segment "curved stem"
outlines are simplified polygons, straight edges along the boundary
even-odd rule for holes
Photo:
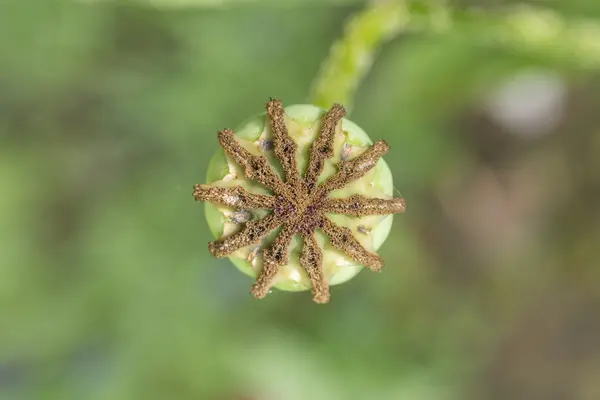
[[[343,36],[340,40],[333,44],[328,57],[322,65],[320,71],[313,82],[308,102],[327,109],[336,103],[342,103],[349,114],[357,88],[364,77],[369,72],[377,52],[384,42],[398,33],[408,20],[407,18],[408,8],[404,1],[391,2],[387,1],[374,4],[350,19],[346,26]]]
[[[596,69],[600,67],[600,25],[595,19],[577,18],[565,18],[557,11],[540,7],[528,6],[508,7],[492,12],[482,9],[455,9],[440,2],[412,0],[373,0],[371,6],[350,19],[341,38],[332,47],[312,85],[309,102],[326,109],[339,102],[350,112],[358,86],[369,71],[381,46],[401,33],[408,31],[424,32],[431,35],[440,34],[459,36],[466,39],[466,43],[507,49],[566,64],[581,69]]]

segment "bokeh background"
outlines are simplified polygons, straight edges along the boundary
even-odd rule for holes
[[[345,21],[365,6],[364,1],[247,2],[229,7],[202,0],[178,7],[83,2],[2,0],[0,10],[0,399],[125,399],[290,400],[600,399],[600,34],[600,3],[593,1],[537,1],[533,5],[551,10],[549,24],[576,24],[589,35],[583,61],[569,54],[581,44],[551,37],[541,49],[482,40],[507,1],[465,1],[448,3],[455,11],[478,5],[488,19],[456,24],[444,33],[407,32],[386,43],[356,96],[352,118],[374,138],[383,138],[393,146],[388,160],[398,191],[408,200],[407,214],[396,217],[392,234],[380,252],[388,264],[383,274],[364,271],[350,282],[332,288],[332,302],[326,306],[312,304],[310,294],[275,292],[259,302],[248,293],[251,281],[226,260],[211,259],[205,245],[211,239],[201,204],[194,203],[190,188],[204,179],[209,156],[217,147],[215,133],[261,111],[271,95],[289,104],[303,103],[332,43],[343,34]]]

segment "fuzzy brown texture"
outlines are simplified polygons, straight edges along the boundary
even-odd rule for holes
[[[269,116],[271,129],[273,136],[273,146],[275,155],[281,162],[287,183],[289,187],[295,190],[301,185],[301,179],[296,160],[297,146],[296,142],[289,136],[285,121],[285,112],[281,102],[273,99],[267,103],[267,113]]]
[[[332,198],[324,200],[322,208],[325,212],[337,214],[342,214],[357,217],[361,217],[369,215],[385,215],[395,213],[403,213],[406,208],[406,201],[402,198],[397,198],[390,200],[371,198],[359,195],[354,195],[348,198]]]
[[[333,151],[336,125],[341,118],[345,116],[345,110],[340,104],[334,104],[330,110],[324,116],[322,121],[318,138],[312,143],[308,167],[305,177],[306,185],[310,191],[314,188],[323,170],[325,160],[333,156]]]
[[[196,201],[209,201],[213,203],[223,205],[240,210],[244,210],[266,208],[272,209],[275,204],[275,198],[272,196],[252,193],[247,191],[240,186],[229,188],[221,188],[208,185],[195,184],[193,195]]]
[[[303,245],[300,260],[301,265],[304,267],[311,281],[313,287],[314,301],[318,303],[327,303],[330,297],[329,290],[329,283],[325,280],[322,267],[323,258],[322,253],[313,234],[302,233]]]
[[[194,186],[193,196],[197,200],[220,204],[242,211],[257,208],[273,210],[262,219],[246,222],[242,230],[229,236],[209,243],[209,250],[214,257],[226,257],[242,247],[260,243],[268,234],[281,227],[273,242],[263,251],[263,267],[250,291],[255,297],[262,298],[267,295],[281,267],[288,263],[290,243],[296,234],[300,234],[303,240],[300,261],[312,284],[313,301],[326,304],[329,300],[329,284],[325,279],[322,266],[323,256],[315,238],[315,230],[319,229],[330,238],[332,246],[373,271],[381,271],[384,262],[378,255],[370,252],[361,245],[350,229],[336,225],[325,214],[335,213],[358,217],[369,215],[382,215],[405,212],[406,204],[403,198],[387,199],[370,198],[358,195],[340,199],[327,198],[329,193],[361,178],[376,165],[380,158],[390,150],[385,141],[378,141],[353,160],[342,159],[337,172],[319,185],[318,180],[323,170],[325,161],[333,156],[334,138],[337,125],[345,114],[345,109],[336,103],[323,117],[318,137],[312,144],[307,171],[304,178],[300,174],[296,160],[297,145],[288,133],[285,121],[285,111],[280,101],[271,98],[266,107],[272,133],[274,153],[282,165],[285,181],[274,172],[265,157],[251,154],[236,141],[234,133],[228,129],[218,132],[219,142],[227,154],[243,167],[246,177],[261,183],[271,191],[273,195],[253,194],[240,187],[226,188],[198,184]]]
[[[238,249],[243,247],[258,243],[266,236],[281,224],[283,221],[273,214],[271,214],[260,220],[252,221],[247,222],[242,230],[228,237],[209,243],[208,247],[212,255],[219,258],[228,256],[229,255]]]

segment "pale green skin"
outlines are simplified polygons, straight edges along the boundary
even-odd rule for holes
[[[292,105],[285,108],[286,122],[290,136],[298,143],[298,164],[301,171],[305,170],[307,164],[310,145],[318,133],[320,119],[327,111],[312,105]],[[376,252],[388,237],[394,216],[371,216],[359,218],[331,214],[332,220],[342,226],[349,227],[362,244],[370,251]],[[384,160],[380,159],[375,168],[365,176],[342,189],[332,192],[330,197],[348,197],[354,194],[360,194],[371,197],[389,198],[393,196],[393,182],[391,172]],[[241,185],[251,191],[261,193],[271,193],[260,184],[246,179],[240,166],[226,156],[221,147],[210,161],[207,176],[207,183],[227,187]],[[340,284],[354,278],[363,268],[344,254],[330,246],[328,238],[317,229],[316,236],[323,251],[323,266],[324,274],[330,285]],[[348,158],[353,158],[373,143],[366,133],[354,123],[344,118],[336,131],[335,154],[334,158],[326,163],[324,171],[320,178],[320,182],[336,171],[336,164],[340,159],[344,141],[351,145],[354,151]],[[282,267],[275,281],[274,288],[286,291],[303,291],[311,288],[311,283],[299,262],[301,241],[296,235],[290,247],[289,263]],[[266,113],[261,113],[248,121],[235,131],[240,143],[253,153],[266,155],[276,171],[281,174],[281,169],[271,151],[260,150],[257,141],[261,138],[271,139],[270,128],[266,122]],[[215,238],[226,236],[242,228],[242,224],[234,224],[225,214],[232,212],[229,208],[206,203],[205,210],[209,227]],[[255,246],[250,246],[233,253],[229,258],[240,271],[255,278],[262,267],[262,261],[260,253],[251,261],[247,260],[248,255]],[[279,230],[275,230],[260,247],[265,246],[271,241]],[[369,234],[358,231],[358,225],[370,228]],[[264,216],[268,211],[259,210],[255,213],[255,218]]]

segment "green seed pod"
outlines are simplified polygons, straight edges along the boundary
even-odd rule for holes
[[[390,169],[381,157],[390,148],[382,141],[375,144],[359,126],[343,117],[345,110],[337,104],[329,111],[310,105],[294,105],[284,108],[278,100],[271,100],[267,105],[267,112],[254,116],[235,131],[223,130],[218,136],[222,146],[211,159],[207,174],[207,184],[194,186],[194,198],[205,202],[206,217],[211,231],[217,240],[209,244],[209,248],[216,257],[228,257],[239,270],[257,280],[251,292],[258,298],[264,297],[271,287],[287,291],[313,290],[315,301],[323,303],[329,300],[328,286],[343,283],[354,277],[365,266],[377,271],[384,265],[375,253],[389,235],[393,218],[390,214],[405,211],[404,199],[393,197],[393,182]]]

